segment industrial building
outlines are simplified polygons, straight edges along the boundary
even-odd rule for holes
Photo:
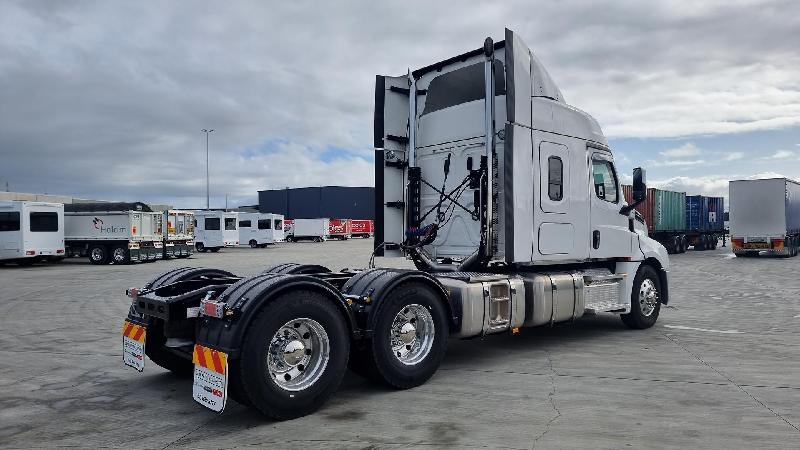
[[[289,188],[284,189],[259,191],[259,212],[264,213],[270,213],[281,214],[288,218],[296,219],[317,218],[375,219],[374,203],[375,199],[375,187],[367,187],[321,186],[321,187]]]

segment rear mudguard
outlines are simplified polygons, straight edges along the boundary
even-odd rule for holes
[[[447,311],[451,329],[457,329],[460,325],[460,317],[455,315],[446,290],[437,279],[428,273],[417,270],[385,268],[374,268],[358,273],[347,281],[342,288],[342,292],[346,295],[359,296],[365,299],[366,303],[361,313],[357,315],[358,325],[364,329],[365,337],[370,337],[376,317],[377,307],[390,291],[397,286],[404,283],[414,281],[428,285],[439,295]]]
[[[357,339],[360,335],[354,314],[344,297],[336,288],[326,281],[303,275],[271,274],[262,274],[243,279],[227,288],[217,300],[225,302],[228,314],[223,318],[202,317],[199,321],[196,337],[196,343],[227,353],[232,359],[237,359],[248,327],[263,305],[275,298],[290,291],[303,289],[317,292],[327,297],[339,307],[350,331],[352,338]]]

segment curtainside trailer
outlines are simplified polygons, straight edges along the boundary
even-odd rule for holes
[[[222,270],[187,268],[164,273],[143,286],[127,290],[132,302],[123,330],[123,361],[141,371],[148,360],[177,373],[194,374],[193,399],[217,412],[232,398],[278,420],[315,412],[337,390],[348,366],[355,372],[400,390],[421,385],[434,375],[445,355],[448,338],[462,339],[517,333],[522,328],[577,321],[587,312],[615,313],[632,329],[653,327],[669,297],[667,252],[634,216],[633,207],[647,198],[644,171],[633,170],[633,205],[624,201],[613,154],[596,120],[567,103],[541,63],[518,36],[507,29],[504,42],[487,39],[481,48],[397,77],[377,76],[375,98],[376,256],[407,256],[417,269],[371,268],[333,272],[319,265],[281,264],[264,268],[260,275],[243,277]]]
[[[729,181],[730,209],[730,227],[732,250],[737,257],[757,256],[761,252],[791,257],[797,255],[800,244],[800,183],[786,178],[776,178],[772,179],[746,180]]]
[[[29,265],[39,262],[52,262],[59,261],[65,257],[64,224],[64,205],[59,203],[20,201],[5,201],[0,203],[0,264],[7,263],[16,263],[20,265]]]
[[[163,217],[161,212],[153,212],[145,203],[82,203],[65,205],[64,223],[66,252],[67,256],[87,256],[92,264],[100,265],[112,263],[121,264],[158,260],[163,258]]]

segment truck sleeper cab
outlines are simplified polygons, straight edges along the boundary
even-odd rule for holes
[[[64,204],[54,203],[22,201],[0,202],[0,264],[7,263],[16,263],[20,265],[29,265],[39,262],[54,262],[65,258],[64,227]]]
[[[506,40],[495,44],[487,38],[484,47],[399,77],[377,77],[375,98],[376,254],[408,257],[417,269],[374,268],[336,272],[317,265],[277,264],[247,279],[211,269],[180,269],[161,275],[143,288],[128,290],[132,303],[126,330],[147,329],[147,344],[126,343],[126,361],[139,370],[145,355],[165,369],[195,373],[195,400],[214,411],[222,411],[229,396],[274,418],[287,419],[314,412],[338,387],[346,368],[399,390],[419,386],[433,376],[444,357],[448,338],[472,338],[580,319],[587,311],[617,313],[633,329],[651,328],[668,299],[668,260],[665,248],[648,237],[646,230],[633,216],[633,206],[647,197],[644,172],[633,171],[633,205],[624,203],[611,151],[597,123],[587,114],[567,105],[539,61],[513,32],[506,30]],[[212,357],[227,364],[207,364]]]

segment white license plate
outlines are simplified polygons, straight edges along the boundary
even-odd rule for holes
[[[125,320],[123,328],[123,360],[124,364],[142,372],[145,365],[145,351],[146,329],[145,327]]]
[[[194,372],[193,391],[193,398],[202,405],[216,412],[221,412],[225,408],[227,397],[228,371],[227,354],[196,344],[193,353]]]

